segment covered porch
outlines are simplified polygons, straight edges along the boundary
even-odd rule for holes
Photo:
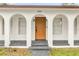
[[[71,33],[69,29],[71,28],[69,27],[74,27],[74,31],[73,31],[75,35],[74,34],[73,43],[74,45],[72,46],[79,46],[79,43],[78,36],[79,38],[78,33],[78,23],[79,25],[78,20],[78,15],[76,18],[73,24],[74,24],[74,26],[68,25],[70,24],[66,16],[65,15],[61,15],[60,14],[56,15],[56,16],[52,18],[51,16],[47,17],[46,18],[46,22],[45,27],[46,27],[43,32],[45,33],[42,33],[42,34],[46,33],[45,34],[45,36],[40,38],[45,38],[48,45],[49,47],[50,41],[52,43],[51,46],[70,46],[70,42],[72,41],[70,37],[69,37]],[[12,16],[11,19],[9,17],[10,21],[10,22],[9,26],[10,25],[9,38],[8,36],[9,40],[8,38],[9,42],[9,46],[20,46],[18,47],[23,46],[24,46],[24,47],[29,45],[32,46],[32,42],[35,41],[36,41],[35,38],[35,32],[36,34],[35,30],[36,32],[35,27],[34,23],[35,25],[34,21],[35,23],[34,18],[34,16],[32,20],[32,17],[27,17],[27,20],[29,19],[30,21],[26,21],[26,19],[23,15],[19,14],[16,14]],[[4,20],[2,16],[0,16],[0,46],[5,46],[6,41],[5,37],[6,38],[5,34],[6,30],[4,27]],[[44,16],[44,17],[46,16],[42,15],[40,17]],[[52,22],[50,21],[48,20],[52,20]],[[29,35],[26,34],[29,33]],[[51,36],[51,41],[50,39]],[[30,29],[30,33],[29,31]],[[38,32],[37,34],[39,34]]]

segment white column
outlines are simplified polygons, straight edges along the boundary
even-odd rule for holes
[[[5,47],[9,47],[10,42],[9,37],[10,25],[10,20],[9,16],[6,15],[4,19],[4,27],[5,39]]]
[[[52,27],[52,22],[53,18],[50,17],[52,16],[48,16],[48,20],[47,18],[48,22],[48,36],[47,34],[48,38],[48,44],[51,48],[53,46],[53,42],[52,39],[53,41],[52,29],[53,25]]]
[[[74,19],[73,16],[71,16],[69,17],[68,26],[68,42],[70,45],[71,46],[75,45],[74,44],[74,21],[73,23]]]
[[[27,21],[27,32],[26,30],[27,34],[27,47],[30,47],[31,45],[31,17],[27,16],[29,17],[26,17]]]

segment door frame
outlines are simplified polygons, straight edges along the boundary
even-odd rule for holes
[[[46,22],[46,17],[35,17],[35,41],[46,41]],[[42,39],[40,39],[40,38],[39,34],[38,36],[39,32],[37,33],[36,29],[37,31],[36,27],[39,28],[37,27],[41,25],[42,24],[39,23],[39,21],[41,20],[42,21],[43,20],[44,28],[43,28],[45,31],[40,33],[44,34],[43,35],[42,37],[41,35]],[[37,25],[38,23],[40,24],[40,25]],[[39,19],[39,20],[38,21],[38,19]],[[41,30],[42,29],[40,29],[40,30]],[[43,26],[43,25],[42,25],[42,26]],[[38,30],[39,30],[39,29],[38,29]]]
[[[33,18],[31,22],[31,35],[32,41],[35,41],[35,16],[39,14],[36,14]],[[47,38],[48,38],[47,34],[48,36],[48,20],[46,16],[44,15],[46,17],[46,40],[49,40]],[[41,15],[42,15],[42,14],[41,13]]]

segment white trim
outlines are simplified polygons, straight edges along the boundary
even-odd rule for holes
[[[5,35],[4,33],[5,37],[5,47],[9,47],[10,41],[9,37],[10,27],[10,20],[9,22],[10,18],[9,20],[9,15],[5,15],[4,20],[5,18],[5,23],[4,27],[5,31],[4,29]]]
[[[30,48],[27,46],[9,46],[11,47],[7,47],[10,48]]]
[[[26,30],[27,34],[27,46],[30,47],[31,45],[32,38],[31,37],[31,16],[26,15],[28,16],[26,17],[27,19],[27,32]]]
[[[11,46],[7,47],[3,46],[0,46],[0,48],[30,48],[27,46]]]
[[[51,48],[79,48],[79,46],[51,46]]]
[[[69,19],[68,24],[68,43],[71,45],[69,46],[74,46],[74,18],[71,14],[68,18]],[[72,21],[71,22],[71,20],[72,20]]]

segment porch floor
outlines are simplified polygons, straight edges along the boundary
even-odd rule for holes
[[[68,41],[69,40],[53,40],[53,45],[56,46],[69,46]]]
[[[10,46],[26,46],[27,42],[26,44],[26,40],[11,40],[10,42]]]

